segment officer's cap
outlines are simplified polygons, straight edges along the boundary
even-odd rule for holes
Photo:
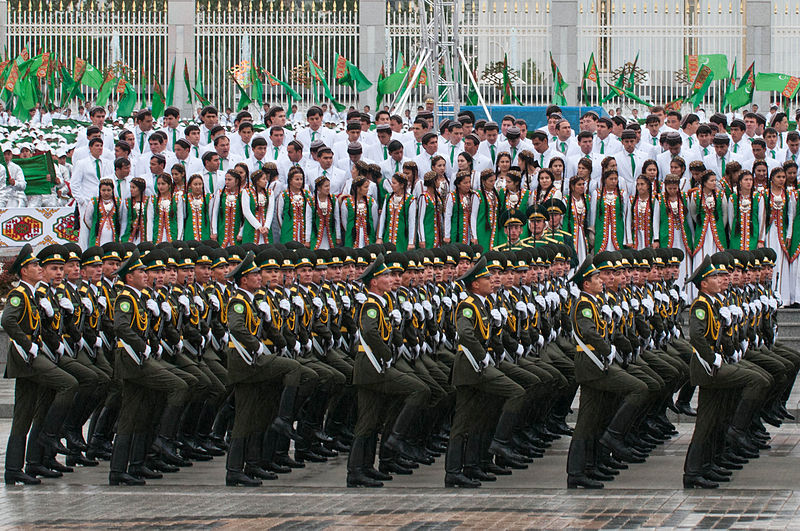
[[[64,246],[60,244],[51,244],[42,249],[38,254],[37,257],[42,266],[49,264],[63,264],[66,260],[68,252]]]
[[[244,257],[233,270],[230,271],[226,276],[226,278],[231,278],[237,281],[241,279],[245,275],[250,273],[259,272],[259,268],[255,263],[255,257],[252,252],[248,251]]]
[[[33,250],[31,244],[25,244],[12,265],[9,271],[13,274],[19,274],[22,268],[27,265],[34,262],[38,262],[38,258],[33,254]]]

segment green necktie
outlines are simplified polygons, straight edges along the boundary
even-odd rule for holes
[[[736,153],[737,153],[738,149],[738,144],[734,144],[734,148],[733,152]]]
[[[210,143],[212,143],[212,135],[210,131],[209,132],[207,138],[207,142]]]
[[[416,142],[416,154],[418,155],[420,154],[421,142]]]
[[[323,177],[327,177],[327,170],[323,170],[322,175]]]
[[[386,147],[386,145],[383,145],[383,158],[385,161],[388,157],[387,145]]]
[[[194,146],[195,151],[195,155],[198,159],[200,157],[199,154],[199,148],[198,146]]]
[[[657,145],[657,139],[654,137],[652,137],[652,145],[655,146]]]
[[[778,136],[780,143],[781,150],[783,147],[783,138],[781,134],[778,135]]]
[[[313,142],[315,139],[316,132],[312,131],[311,134],[311,141]]]
[[[262,169],[262,163],[261,161],[257,161],[258,167],[258,169]]]
[[[490,151],[493,164],[494,163],[495,163],[496,154],[495,152],[496,148],[494,145],[490,145]]]
[[[117,198],[120,198],[121,200],[121,192],[120,183],[119,179],[117,179],[116,184],[117,194]]]
[[[689,147],[692,148],[693,142],[692,138],[691,137],[687,137],[689,143]]]
[[[707,156],[709,152],[708,153],[708,149],[707,147],[703,149],[704,153],[704,156]]]
[[[592,160],[591,159],[591,158],[589,154],[587,154],[583,157],[586,159]]]
[[[796,154],[792,154],[791,157],[793,162],[796,162]]]
[[[721,159],[721,177],[724,177],[726,169],[726,163],[724,155]]]
[[[453,160],[454,156],[455,146],[451,145],[450,162],[452,167],[453,163]]]
[[[512,162],[516,157],[517,149],[516,147],[512,147],[511,149],[512,153]]]
[[[631,167],[632,165],[631,173],[632,177],[636,177],[635,172],[636,167],[634,154],[630,152],[629,156],[631,160]]]
[[[184,160],[182,160],[180,161],[181,165],[185,167],[186,163]]]
[[[601,147],[600,154],[604,154],[604,140],[601,140]]]
[[[540,153],[540,167],[544,167],[543,163],[543,159],[544,155],[543,153]]]
[[[776,154],[774,149],[770,151],[773,159],[777,158],[776,157]]]
[[[552,138],[552,141],[556,141],[557,140],[557,136],[554,135]]]
[[[279,148],[277,147],[276,147],[274,149],[274,157],[276,161],[278,157]]]
[[[211,171],[208,173],[209,179],[209,187],[211,191],[212,195],[214,192],[214,179]]]
[[[172,143],[173,151],[176,141],[176,129],[173,129],[172,132]]]
[[[245,158],[249,158],[249,145],[247,144],[244,145]]]
[[[561,142],[561,147],[560,152],[561,150],[562,154],[565,154],[566,150],[565,142]]]
[[[143,131],[140,135],[140,153],[143,153],[145,137],[145,133]]]
[[[98,181],[100,180],[102,176],[101,173],[100,164],[100,160],[96,158],[95,163],[96,171],[96,175],[98,179]]]
[[[399,162],[395,161],[395,173],[400,173],[399,166]]]

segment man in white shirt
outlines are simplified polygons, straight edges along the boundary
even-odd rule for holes
[[[326,177],[330,182],[330,193],[337,195],[344,193],[349,193],[349,190],[345,191],[344,186],[350,175],[345,173],[342,169],[333,166],[334,155],[332,150],[327,147],[322,147],[317,152],[317,157],[319,166],[312,171],[306,172],[306,188],[310,191],[314,191],[316,179],[322,176]]]
[[[645,150],[642,144],[646,145],[648,150],[653,154],[653,158],[661,152],[659,141],[661,123],[659,118],[654,114],[649,114],[645,120],[645,131],[642,131],[639,149],[644,152]]]
[[[396,173],[403,174],[403,164],[408,161],[411,160],[404,156],[404,148],[402,143],[396,140],[391,140],[387,148],[389,154],[389,158],[379,163],[383,177],[389,179]]]
[[[266,159],[270,161],[277,162],[281,156],[285,156],[286,152],[284,129],[280,126],[274,125],[269,130],[269,134],[268,147],[266,153]]]
[[[219,125],[219,115],[217,109],[213,106],[210,105],[203,108],[200,113],[200,118],[202,122],[199,128],[200,133],[199,140],[199,146],[205,146],[213,141],[211,131],[215,126]]]
[[[134,178],[131,174],[131,165],[129,160],[125,158],[119,158],[114,161],[114,193],[116,198],[120,200],[120,203],[124,209],[125,202],[130,196],[130,181]]]
[[[306,111],[306,119],[308,123],[307,127],[297,132],[296,137],[304,148],[304,154],[308,157],[311,143],[316,140],[322,140],[327,146],[330,142],[330,130],[323,126],[322,118],[323,116],[321,108],[313,105]]]
[[[624,130],[621,134],[621,140],[622,150],[615,155],[617,162],[617,169],[619,176],[620,186],[624,188],[631,197],[635,192],[635,186],[637,177],[642,173],[642,166],[647,159],[647,155],[636,148],[636,133],[631,130]]]
[[[700,124],[696,131],[697,142],[695,146],[698,156],[702,160],[707,156],[713,152],[713,148],[712,143],[714,135],[711,128],[708,124]]]
[[[105,140],[99,128],[93,125],[88,127],[85,131],[88,139],[99,138],[103,141],[103,152],[101,157],[112,164],[114,159],[113,140],[111,149],[106,149]],[[72,159],[74,163],[76,163],[86,158],[90,157],[90,151],[87,143],[86,145],[80,147],[76,147],[73,153]]]
[[[154,122],[152,113],[149,109],[140,110],[136,117],[136,125],[133,132],[135,144],[134,149],[136,151],[140,154],[145,152],[148,146],[147,141],[154,132],[153,126]]]
[[[281,106],[277,105],[270,108],[265,118],[265,123],[268,132],[271,128],[277,126],[282,128],[284,133],[283,138],[284,145],[294,139],[295,137],[294,131],[285,127],[287,122],[286,112]],[[266,136],[266,130],[262,135],[262,136]]]
[[[423,136],[429,131],[428,122],[423,118],[416,118],[413,123],[411,129],[411,135],[407,136],[407,139],[405,143],[405,154],[412,159],[423,153],[422,142]]]
[[[613,126],[612,121],[606,117],[602,117],[597,120],[597,124],[596,135],[593,141],[593,152],[603,156],[604,157],[613,156],[622,149],[620,142],[610,134]]]
[[[304,149],[302,143],[296,139],[287,144],[285,157],[281,157],[277,163],[279,178],[285,187],[287,183],[288,170],[292,167],[297,166],[303,169],[304,172],[307,176],[311,170],[319,164],[304,156]]]
[[[785,157],[785,161],[791,161],[800,164],[800,134],[797,130],[788,132],[786,139],[786,143],[787,147]]]
[[[334,159],[337,165],[342,161],[347,159],[349,146],[354,143],[359,143],[363,147],[359,140],[361,133],[361,127],[360,122],[355,120],[348,122],[346,132],[346,138],[336,143],[332,146],[334,154]]]
[[[698,116],[693,113],[688,113],[681,121],[679,133],[681,136],[683,141],[684,149],[696,150],[698,141],[695,135],[700,123]]]
[[[226,136],[222,135],[214,139],[214,150],[219,155],[220,161],[220,170],[224,173],[233,168],[237,163],[242,162],[242,158],[237,155],[230,153],[230,141]]]
[[[786,160],[786,148],[782,148],[778,146],[779,134],[775,128],[770,127],[765,129],[763,137],[766,144],[766,158],[769,160],[776,160],[782,163],[782,162]]]
[[[706,169],[714,171],[719,181],[724,177],[727,164],[735,159],[730,153],[729,148],[731,140],[727,134],[721,133],[717,133],[714,137],[713,141],[714,153],[708,155],[703,160]]]
[[[560,117],[555,129],[555,140],[550,140],[551,137],[548,137],[552,151],[560,154],[562,158],[566,158],[578,153],[579,150],[576,138],[573,134],[569,121]]]
[[[248,160],[252,155],[252,140],[254,135],[254,131],[252,122],[247,121],[240,123],[235,134],[232,134],[230,138],[230,151],[239,157],[243,160]],[[281,133],[283,130],[281,127]]]
[[[534,157],[532,162],[537,163],[539,168],[547,168],[553,156],[560,156],[566,164],[566,157],[559,152],[553,150],[548,142],[547,134],[541,130],[537,130],[532,133],[532,136],[530,146],[528,150],[532,152]],[[535,189],[537,183],[534,180],[533,184]]]
[[[173,106],[169,106],[164,111],[163,126],[161,130],[166,134],[167,140],[167,149],[173,152],[176,141],[184,137],[184,129],[180,124],[180,112],[178,108]]]
[[[190,143],[184,138],[177,141],[174,148],[174,153],[176,160],[176,162],[184,166],[186,172],[187,182],[189,177],[196,173],[201,175],[203,171],[203,165],[200,159],[193,157]]]
[[[577,174],[577,168],[578,162],[582,157],[592,161],[592,171],[589,184],[587,187],[587,193],[594,191],[600,185],[602,172],[601,162],[605,155],[593,152],[593,146],[594,136],[588,131],[582,131],[578,134],[577,139],[579,150],[577,154],[570,156],[567,160],[564,177],[564,180],[567,184],[571,177]]]
[[[105,128],[105,119],[107,114],[105,109],[100,106],[95,106],[90,109],[89,114],[91,125],[98,128],[104,141],[104,150],[110,152],[112,151],[114,143],[114,134],[111,128]],[[76,148],[88,146],[87,128],[79,130],[76,139]]]
[[[162,155],[164,158],[166,172],[170,171],[173,165],[178,162],[174,154],[166,149],[167,141],[166,133],[162,131],[157,131],[152,134],[148,140],[149,149],[142,155],[145,161],[149,159],[148,155]],[[140,177],[146,176],[149,172],[149,168],[144,164],[137,164],[135,176]]]
[[[471,156],[473,165],[472,188],[476,190],[480,190],[480,175],[483,170],[488,169],[494,170],[494,166],[490,159],[479,152],[480,141],[476,133],[472,133],[465,136],[463,141],[464,145],[464,152]],[[454,183],[450,183],[452,188]]]
[[[203,151],[201,151],[200,140],[201,135],[200,132],[200,128],[194,124],[189,124],[184,130],[184,136],[186,140],[190,145],[191,155],[199,160],[202,157]]]
[[[666,175],[670,174],[670,162],[676,157],[680,156],[685,161],[685,169],[684,174],[679,176],[683,178],[686,183],[691,177],[689,170],[689,166],[691,162],[698,159],[697,151],[684,149],[682,138],[676,130],[675,132],[666,133],[666,142],[667,150],[657,156],[656,160],[659,170],[659,179],[662,183]]]
[[[259,136],[252,139],[252,148],[251,157],[245,161],[248,165],[249,170],[251,174],[257,170],[261,170],[266,163],[271,162],[276,162],[275,160],[271,160],[267,155],[268,149],[268,144],[267,140]]]
[[[479,153],[489,158],[492,162],[493,166],[496,166],[497,156],[501,151],[508,151],[508,144],[499,140],[499,125],[495,122],[487,122],[484,126],[485,140],[481,144],[479,148]]]
[[[730,150],[732,153],[734,158],[741,161],[742,160],[748,158],[752,155],[751,150],[750,142],[745,135],[745,122],[741,120],[736,119],[731,122],[730,130],[731,142]]]
[[[389,151],[389,145],[392,141],[392,132],[391,127],[387,124],[381,124],[376,127],[376,132],[377,142],[366,148],[366,153],[369,158],[378,162],[379,164],[382,163],[390,158]]]
[[[343,170],[347,174],[348,178],[351,176],[356,163],[360,160],[367,164],[371,164],[374,162],[363,156],[363,146],[358,142],[354,142],[349,145],[347,149],[347,157],[342,159],[336,159],[334,154],[335,166]]]
[[[202,158],[203,168],[203,177],[206,193],[215,194],[224,188],[225,179],[224,178],[225,172],[220,171],[220,157],[216,152],[211,151],[204,154]]]
[[[526,139],[522,138],[520,129],[515,124],[507,129],[506,134],[506,140],[512,161],[512,165],[518,165],[518,154],[524,150],[532,151],[534,146]],[[549,144],[545,143],[546,147]]]
[[[752,171],[753,164],[757,161],[762,160],[766,161],[768,168],[768,173],[771,174],[772,170],[782,166],[783,161],[777,159],[773,159],[768,156],[766,146],[766,142],[761,138],[754,138],[751,143],[751,150],[749,158],[739,159],[743,170]]]
[[[5,208],[25,207],[26,203],[25,188],[26,190],[26,181],[21,168],[11,160],[13,155],[11,145],[8,144],[3,147],[4,152],[5,166],[0,174],[0,207]]]
[[[97,197],[99,193],[99,182],[101,178],[113,175],[113,167],[112,163],[102,158],[103,148],[103,140],[100,138],[92,138],[89,142],[89,148],[90,156],[78,162],[74,168],[71,183],[71,191],[73,196],[80,205],[86,205],[93,197]]]

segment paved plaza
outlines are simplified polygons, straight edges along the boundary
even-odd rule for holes
[[[443,489],[443,458],[409,476],[397,477],[380,490],[345,489],[346,456],[305,468],[254,489],[224,487],[224,457],[202,463],[139,488],[112,488],[107,486],[108,462],[92,469],[81,469],[58,480],[47,480],[39,487],[4,487],[0,492],[0,527],[59,528],[184,528],[301,529],[305,528],[350,529],[363,526],[378,529],[436,529],[665,528],[800,529],[800,491],[793,490],[800,484],[800,426],[793,423],[772,431],[772,448],[733,476],[733,482],[713,491],[686,491],[680,488],[683,461],[694,424],[680,423],[680,435],[657,449],[645,464],[633,465],[602,491],[566,491],[565,467],[568,439],[562,438],[528,469],[473,491]],[[0,421],[3,454],[10,421]]]

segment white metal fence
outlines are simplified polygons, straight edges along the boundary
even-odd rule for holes
[[[605,96],[619,69],[639,55],[637,66],[641,73],[635,92],[649,101],[661,104],[688,93],[687,79],[680,77],[686,55],[724,53],[731,64],[736,58],[740,77],[747,67],[744,58],[747,5],[746,0],[578,0],[578,63],[584,63],[594,51],[600,73],[602,90],[589,89],[592,104]],[[305,58],[310,54],[327,73],[333,95],[347,105],[356,102],[355,90],[334,84],[335,52],[358,64],[360,52],[358,3],[346,6],[339,0],[282,0],[262,2],[247,9],[221,1],[215,7],[199,5],[195,17],[196,69],[202,72],[206,95],[220,106],[236,107],[237,91],[228,70],[245,60],[287,82],[304,97],[304,106],[316,100],[310,86],[303,83]],[[139,94],[144,74],[152,75],[166,85],[171,58],[167,57],[167,14],[165,8],[129,10],[105,3],[93,10],[74,5],[47,8],[11,9],[8,16],[7,47],[11,58],[25,47],[32,55],[41,50],[57,54],[71,71],[75,56],[86,60],[102,70],[117,62],[136,70],[132,80]],[[545,104],[551,100],[553,83],[548,54],[552,49],[550,0],[461,0],[460,36],[471,69],[477,76],[483,93],[489,103],[501,102],[499,66],[505,53],[516,92],[523,104]],[[386,72],[391,74],[401,54],[408,65],[412,62],[419,48],[419,18],[417,2],[389,0],[386,7]],[[772,71],[800,75],[796,60],[800,21],[800,0],[772,3]],[[714,80],[706,102],[718,102],[724,92],[725,80]],[[265,85],[267,102],[284,101],[282,88]],[[562,71],[567,82],[576,87],[580,84],[581,72]],[[410,102],[417,103],[432,89],[419,88]],[[182,65],[177,65],[176,82],[180,83]],[[149,94],[152,82],[147,81],[145,88]]]

